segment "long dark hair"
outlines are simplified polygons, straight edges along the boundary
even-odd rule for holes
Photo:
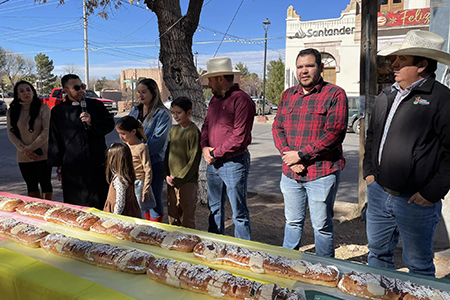
[[[142,84],[146,86],[147,86],[153,97],[151,105],[150,103],[149,117],[147,120],[146,125],[150,123],[151,119],[157,108],[157,107],[166,108],[163,103],[160,95],[160,91],[156,81],[150,78],[145,78],[138,83],[138,85]],[[145,117],[143,114],[143,105],[142,103],[138,105],[138,110],[142,113],[143,117]]]
[[[107,182],[110,183],[111,182],[110,178],[113,177],[111,173],[118,176],[122,183],[130,185],[134,185],[135,178],[135,172],[133,164],[131,150],[126,144],[122,143],[114,143],[109,149],[107,153],[107,161],[106,174]]]
[[[116,123],[116,127],[122,130],[124,130],[130,132],[134,130],[135,128],[136,132],[136,135],[139,140],[143,140],[142,139],[146,142],[147,142],[147,138],[145,134],[143,126],[141,121],[138,120],[133,117],[129,116],[124,116]]]
[[[42,103],[38,96],[36,91],[32,84],[26,81],[21,80],[15,84],[14,89],[14,98],[10,105],[9,113],[10,119],[11,132],[15,134],[18,139],[22,139],[21,138],[20,132],[17,125],[22,107],[21,102],[18,95],[18,89],[19,85],[24,84],[28,85],[31,89],[33,93],[33,99],[31,103],[29,113],[30,117],[28,130],[30,133],[34,132],[34,124],[36,119],[39,114],[40,109]]]

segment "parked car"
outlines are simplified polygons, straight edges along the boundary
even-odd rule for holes
[[[360,101],[360,97],[355,97],[351,96],[349,97],[348,98],[348,126],[347,131],[352,132],[359,134],[360,126],[359,113]]]
[[[105,99],[98,96],[94,91],[90,90],[86,90],[85,93],[86,97],[100,101],[101,101],[108,111],[108,112],[114,116],[118,113],[117,103],[113,100]],[[54,88],[51,93],[49,97],[40,97],[43,102],[43,103],[47,104],[50,108],[51,109],[56,105],[64,101],[65,101],[63,90],[64,89],[60,87],[58,88]]]
[[[6,115],[7,109],[7,104],[4,102],[6,101],[0,100],[0,114],[2,114]]]
[[[170,111],[171,111],[171,104],[173,101],[172,97],[171,97],[163,103],[166,108]]]
[[[252,97],[252,99],[255,103],[256,107],[256,115],[262,115],[263,109],[263,99],[255,98],[257,97]],[[273,110],[269,103],[269,102],[266,98],[265,100],[264,109],[264,113],[265,115],[270,114],[272,114]]]

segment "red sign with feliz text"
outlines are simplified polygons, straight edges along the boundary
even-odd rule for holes
[[[379,12],[378,15],[378,27],[406,26],[411,25],[426,24],[427,26],[430,22],[430,8],[421,8],[423,9],[403,10],[399,11]]]

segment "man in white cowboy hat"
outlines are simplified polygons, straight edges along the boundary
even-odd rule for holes
[[[370,252],[368,258],[369,265],[394,269],[394,251],[401,236],[403,243],[403,262],[411,273],[434,276],[435,268],[433,261],[433,240],[437,224],[441,216],[442,200],[450,188],[450,90],[435,80],[435,72],[438,62],[450,65],[450,54],[441,51],[445,41],[438,35],[425,31],[409,31],[401,45],[394,45],[380,51],[379,55],[385,56],[392,55],[395,60],[392,64],[396,82],[392,86],[385,89],[376,99],[368,129],[363,166],[368,195],[367,224],[368,245]]]
[[[234,74],[241,74],[238,70],[233,70],[230,58],[213,58],[207,61],[207,73],[199,78],[208,78],[210,87],[214,95],[210,101],[206,117],[202,128],[201,139],[201,145],[204,158],[207,163],[208,204],[210,211],[208,232],[224,234],[225,204],[227,195],[233,212],[233,219],[235,227],[235,237],[250,240],[251,236],[249,212],[247,206],[247,182],[250,164],[250,155],[247,148],[251,141],[251,134],[255,113],[255,105],[249,95],[239,89],[238,85],[234,83]]]

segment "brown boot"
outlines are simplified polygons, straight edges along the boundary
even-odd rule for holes
[[[38,191],[32,192],[28,192],[28,196],[30,197],[37,198],[41,198],[41,194],[39,190]]]
[[[52,192],[48,193],[42,193],[42,199],[51,200],[52,200],[53,194]]]

